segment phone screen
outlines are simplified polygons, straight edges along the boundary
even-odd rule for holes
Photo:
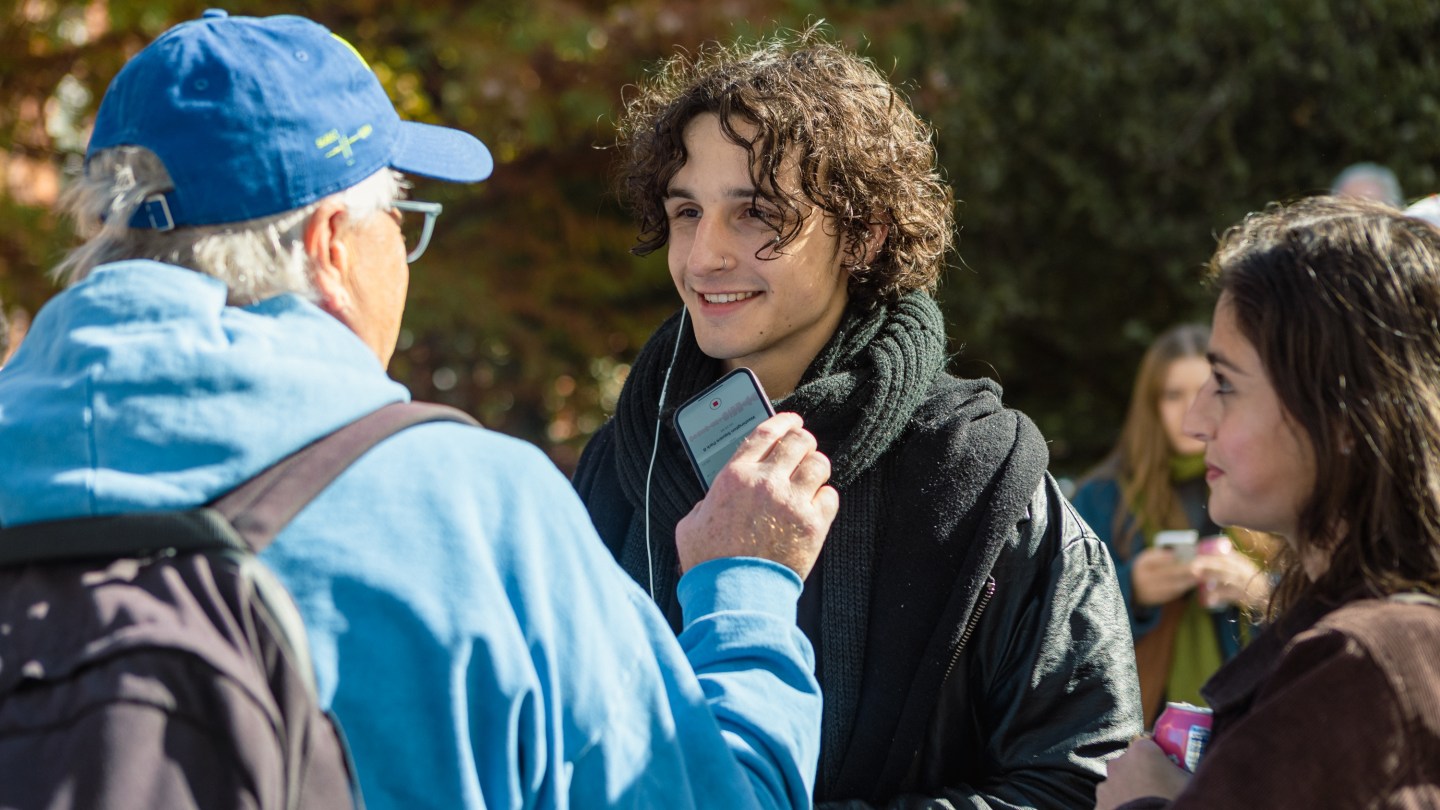
[[[1154,545],[1158,548],[1171,548],[1177,560],[1187,563],[1193,560],[1196,554],[1196,545],[1198,538],[1198,532],[1194,530],[1168,530],[1155,533]]]
[[[739,368],[727,374],[680,406],[675,413],[674,423],[693,466],[707,491],[720,470],[731,459],[742,440],[759,424],[775,413],[755,374],[749,368]]]

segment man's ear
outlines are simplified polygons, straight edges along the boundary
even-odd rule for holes
[[[890,224],[882,222],[873,222],[868,226],[869,230],[864,247],[863,264],[867,266],[873,262],[888,236]]]
[[[878,254],[889,232],[889,224],[882,222],[873,222],[868,225],[867,235],[852,256],[850,262],[850,267],[863,268],[868,267]]]
[[[353,306],[352,288],[354,265],[352,252],[345,239],[348,211],[344,204],[336,200],[326,200],[321,202],[304,227],[303,245],[310,262],[311,280],[319,297],[317,304],[325,311],[348,325],[348,316]]]

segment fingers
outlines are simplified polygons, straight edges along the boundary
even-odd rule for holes
[[[732,462],[758,462],[769,454],[781,438],[792,431],[803,430],[803,421],[796,413],[784,412],[771,417],[758,425],[742,442],[732,458]]]
[[[1189,564],[1179,559],[1171,548],[1149,548],[1137,555],[1135,565],[1158,573],[1172,574],[1179,571],[1187,570]]]
[[[773,465],[790,478],[793,484],[813,491],[829,480],[831,469],[828,457],[819,452],[816,438],[803,427],[803,421],[796,413],[780,413],[756,427],[743,443],[732,459],[732,463],[753,463]]]
[[[1202,602],[1211,607],[1232,604],[1244,603],[1256,609],[1263,609],[1268,602],[1271,589],[1269,580],[1261,569],[1245,556],[1238,554],[1203,556],[1192,565],[1191,570],[1200,583]]]
[[[810,438],[810,449],[798,460],[790,477],[795,486],[805,489],[816,490],[830,479],[832,468],[828,457],[814,448],[814,440],[807,432],[805,435]]]
[[[1163,756],[1163,752],[1150,735],[1142,734],[1133,739],[1127,748],[1137,751],[1142,756]]]
[[[1211,579],[1234,584],[1247,581],[1260,571],[1247,557],[1237,554],[1227,555],[1208,555],[1199,557],[1189,566],[1192,575],[1201,580]]]
[[[802,428],[797,415],[795,426],[786,430],[775,438],[760,462],[774,465],[782,475],[788,475],[791,485],[802,494],[813,493],[810,497],[812,504],[828,522],[838,511],[838,492],[832,487],[827,486],[832,470],[829,458],[819,451],[815,436]],[[763,434],[757,427],[755,439],[758,447],[768,441],[773,426],[761,425],[767,429]]]
[[[1198,580],[1189,565],[1177,561],[1168,549],[1148,549],[1137,556],[1131,574],[1135,597],[1139,603],[1148,606],[1165,604],[1180,596],[1195,586]]]
[[[682,570],[718,557],[747,556],[765,558],[790,567],[803,579],[812,568],[839,507],[839,495],[827,482],[831,472],[830,461],[818,451],[815,437],[804,430],[802,420],[791,412],[766,419],[746,438],[716,478],[705,496],[676,528],[676,542]]]
[[[809,455],[817,449],[817,443],[812,434],[800,427],[797,427],[788,431],[776,439],[769,452],[762,460],[776,464],[784,469],[794,469]]]
[[[823,485],[817,491],[812,503],[825,522],[831,522],[838,513],[839,501],[838,490],[828,485]]]

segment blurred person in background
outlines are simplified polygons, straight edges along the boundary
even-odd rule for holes
[[[1200,686],[1249,639],[1254,629],[1248,617],[1263,613],[1268,601],[1271,582],[1261,569],[1271,549],[1263,537],[1239,529],[1226,538],[1208,513],[1203,443],[1181,431],[1181,420],[1210,375],[1205,355],[1210,329],[1200,324],[1181,324],[1157,336],[1140,363],[1119,441],[1108,457],[1079,484],[1073,499],[1076,509],[1102,539],[1113,556],[1132,626],[1147,729],[1168,700],[1201,704]],[[1188,530],[1207,540],[1199,546],[1156,547],[1156,536],[1164,530]]]
[[[1212,373],[1182,422],[1185,434],[1204,443],[1211,514],[1217,521],[1274,534],[1284,540],[1269,626],[1207,682],[1202,692],[1214,710],[1212,734],[1192,776],[1168,760],[1153,740],[1142,737],[1109,766],[1109,779],[1099,788],[1100,808],[1295,808],[1440,808],[1440,553],[1440,258],[1440,231],[1373,201],[1313,197],[1251,215],[1224,235],[1210,266],[1219,294],[1208,351]]]
[[[1375,200],[1398,208],[1404,205],[1400,184],[1394,172],[1387,167],[1373,162],[1361,162],[1350,165],[1340,172],[1333,181],[1330,188],[1330,195]]]
[[[1404,212],[1409,216],[1420,219],[1440,228],[1440,194],[1432,194],[1418,200],[1407,207]]]

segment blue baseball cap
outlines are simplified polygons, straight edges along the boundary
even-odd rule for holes
[[[460,130],[401,120],[377,78],[353,46],[315,22],[298,16],[232,17],[222,10],[209,10],[200,19],[175,26],[134,56],[115,77],[101,102],[86,158],[103,149],[126,145],[145,147],[158,155],[173,180],[174,189],[147,198],[131,221],[132,227],[168,228],[236,222],[297,209],[354,185],[383,168],[454,182],[479,182],[490,175],[494,161],[481,141]]]

